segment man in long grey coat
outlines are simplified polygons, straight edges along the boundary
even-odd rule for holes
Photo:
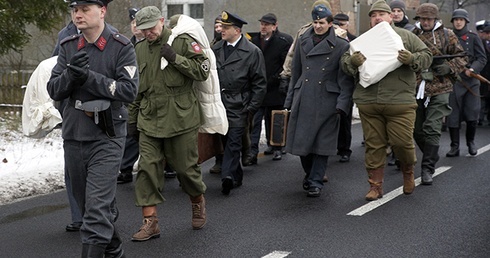
[[[337,141],[341,115],[346,115],[349,109],[349,101],[353,91],[353,78],[345,74],[340,68],[339,61],[343,53],[350,47],[347,41],[336,36],[333,28],[333,17],[331,12],[324,4],[314,6],[312,13],[313,26],[300,37],[296,46],[292,63],[292,75],[287,97],[285,103],[285,108],[292,110],[287,130],[286,152],[300,156],[302,165],[306,175],[303,182],[303,187],[307,192],[308,197],[319,197],[323,186],[323,180],[329,155],[337,155]]]

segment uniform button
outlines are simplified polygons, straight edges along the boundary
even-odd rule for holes
[[[320,84],[323,82],[319,81],[319,85]]]
[[[305,79],[306,82],[308,82],[308,79]]]
[[[309,67],[306,67],[307,70],[309,70]]]
[[[122,117],[122,115],[119,115],[120,120]]]
[[[325,68],[322,68],[322,71],[325,71]]]
[[[325,58],[328,60],[329,60],[329,57]]]

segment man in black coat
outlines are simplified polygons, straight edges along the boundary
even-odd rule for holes
[[[268,148],[264,152],[265,155],[274,154],[273,160],[282,160],[281,151],[282,147],[274,147],[270,145],[271,119],[272,110],[279,110],[283,109],[285,99],[287,91],[287,88],[280,88],[280,82],[279,78],[283,68],[283,64],[293,40],[291,36],[285,33],[279,32],[276,15],[272,13],[267,13],[260,20],[260,33],[249,34],[252,36],[251,40],[255,45],[261,49],[264,57],[266,69],[267,83],[267,92],[260,108],[254,116],[251,138],[250,163],[256,163],[259,150],[259,143],[262,127],[262,119],[265,119],[266,136]]]
[[[221,174],[222,182],[222,193],[228,195],[232,188],[242,185],[243,175],[243,171],[240,162],[240,154],[242,146],[242,137],[250,121],[261,105],[267,89],[265,62],[262,54],[260,50],[242,35],[242,26],[248,23],[236,15],[225,11],[222,14],[222,41],[216,44],[212,48],[216,56],[217,68],[220,82],[221,94],[221,98],[226,110],[229,126],[228,133],[223,139],[224,151]]]

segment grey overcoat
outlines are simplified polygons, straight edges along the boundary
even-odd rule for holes
[[[311,28],[301,36],[295,49],[292,64],[292,76],[285,105],[291,112],[287,130],[286,151],[294,155],[305,156],[309,154],[328,155],[335,155],[337,151],[337,142],[340,117],[341,112],[345,113],[349,111],[354,85],[353,78],[345,74],[340,67],[340,58],[349,48],[348,42],[336,36],[333,29],[328,30],[326,38],[314,46],[312,37],[314,33],[313,28]]]

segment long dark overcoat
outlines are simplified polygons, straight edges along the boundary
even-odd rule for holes
[[[309,154],[328,155],[335,155],[337,151],[337,144],[340,116],[337,110],[341,110],[347,114],[354,87],[353,78],[345,74],[340,67],[340,57],[350,48],[347,41],[336,36],[333,29],[329,29],[327,37],[315,46],[312,39],[314,32],[312,27],[301,36],[296,46],[292,64],[292,75],[285,107],[291,110],[287,133],[286,151],[295,155],[304,156]]]
[[[248,119],[249,113],[255,113],[261,105],[266,93],[267,88],[266,71],[264,59],[262,53],[259,48],[245,38],[243,36],[235,47],[235,52],[234,50],[226,60],[224,56],[224,47],[226,47],[226,42],[222,40],[212,47],[216,57],[218,74],[220,82],[221,98],[226,110],[229,123],[229,127],[244,127],[248,126]]]

